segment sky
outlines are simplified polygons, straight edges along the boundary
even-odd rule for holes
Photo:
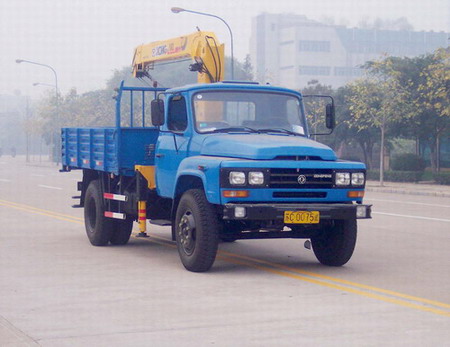
[[[304,15],[311,19],[333,18],[336,23],[344,23],[351,27],[355,26],[362,20],[372,20],[376,18],[391,19],[406,17],[416,30],[450,32],[450,0],[316,0],[312,1],[292,0],[157,0],[0,0],[0,94],[12,94],[18,92],[36,99],[53,87],[49,86],[33,86],[33,82],[54,85],[55,81],[52,71],[36,65],[15,63],[15,59],[24,59],[50,65],[57,71],[59,89],[64,94],[74,87],[80,93],[105,87],[105,83],[115,70],[131,64],[134,48],[139,44],[180,36],[194,32],[197,26],[202,30],[215,32],[221,42],[226,44],[226,54],[230,55],[230,36],[224,24],[217,19],[188,13],[173,14],[170,9],[176,7],[215,14],[227,21],[233,31],[235,57],[241,60],[249,53],[249,46],[252,18],[261,13],[288,13]]]

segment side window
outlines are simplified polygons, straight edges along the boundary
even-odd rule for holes
[[[176,132],[184,131],[187,127],[187,112],[186,101],[184,97],[180,95],[176,95],[171,99],[169,103],[168,118],[168,129],[172,131],[178,131]]]

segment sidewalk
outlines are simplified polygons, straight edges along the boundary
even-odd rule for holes
[[[446,185],[441,185],[426,183],[416,183],[394,182],[384,182],[384,186],[380,186],[379,181],[372,181],[368,180],[366,183],[366,191],[371,192],[377,192],[390,193],[412,195],[432,196],[441,197],[446,197],[450,198],[450,186]]]

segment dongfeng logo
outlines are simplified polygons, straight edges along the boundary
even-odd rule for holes
[[[304,175],[299,175],[297,179],[298,183],[301,184],[305,184],[306,182],[306,176]]]

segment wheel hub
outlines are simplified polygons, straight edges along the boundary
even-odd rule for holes
[[[196,226],[194,217],[190,211],[186,211],[180,220],[178,227],[178,234],[180,242],[184,251],[187,255],[191,255],[194,251],[195,247],[195,234]]]

